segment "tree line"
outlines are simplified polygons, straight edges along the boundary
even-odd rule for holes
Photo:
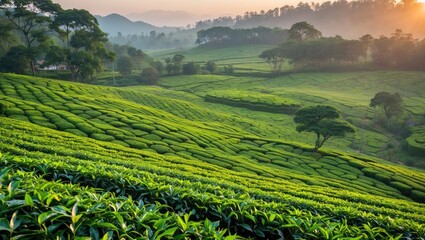
[[[198,31],[197,36],[196,44],[206,46],[231,46],[243,44],[277,44],[281,42],[288,37],[287,30],[277,28],[273,28],[259,27],[248,29],[233,29],[229,27],[213,27],[208,29]]]
[[[117,36],[113,36],[108,39],[115,44],[126,45],[130,45],[137,48],[149,50],[158,49],[174,48],[178,48],[186,46],[193,44],[195,38],[195,34],[190,31],[185,31],[179,30],[176,32],[172,32],[166,33],[154,31],[151,31],[147,34],[142,33],[140,34],[134,34],[124,35],[119,32]]]
[[[390,36],[381,36],[378,38],[374,38],[369,34],[364,35],[360,38],[356,40],[348,40],[344,39],[340,36],[330,37],[322,37],[322,33],[313,26],[305,22],[300,22],[293,25],[288,31],[289,35],[288,40],[280,44],[278,47],[262,52],[259,57],[264,59],[270,65],[273,72],[281,72],[283,64],[286,60],[290,62],[295,70],[310,69],[319,70],[325,68],[326,69],[343,66],[362,66],[366,65],[376,68],[425,71],[425,39],[421,40],[415,39],[412,34],[403,33],[403,31],[398,29]]]
[[[312,23],[319,28],[324,30],[324,35],[331,36],[338,34],[346,38],[353,39],[357,38],[366,32],[376,35],[387,35],[394,31],[394,29],[400,28],[410,32],[414,32],[421,37],[425,37],[425,23],[423,20],[423,10],[424,4],[414,0],[405,0],[401,1],[387,0],[355,0],[353,1],[341,0],[335,1],[326,1],[322,3],[316,3],[300,2],[296,6],[288,5],[258,12],[254,11],[249,11],[235,17],[222,17],[210,20],[196,22],[195,29],[205,29],[220,26],[225,26],[235,28],[251,28],[259,26],[263,26],[272,28],[277,27],[285,29],[289,29],[292,24],[301,21],[306,21]]]
[[[108,40],[106,34],[101,30],[95,17],[85,10],[72,9],[66,10],[62,9],[60,5],[54,3],[50,0],[2,0],[0,4],[0,36],[1,40],[0,55],[0,71],[35,75],[37,69],[53,65],[64,65],[71,73],[71,80],[88,81],[93,78],[96,72],[101,70],[105,61],[113,61],[114,53],[106,49],[105,44]]]

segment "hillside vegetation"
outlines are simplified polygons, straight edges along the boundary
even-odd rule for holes
[[[421,77],[412,73],[393,72],[389,73],[327,74],[295,74],[272,79],[214,76],[171,77],[163,79],[160,87],[135,87],[121,88],[94,86],[9,74],[0,74],[0,103],[6,108],[0,123],[0,150],[3,154],[0,163],[0,235],[5,239],[19,236],[23,238],[90,237],[97,239],[104,237],[124,238],[175,239],[193,238],[234,239],[237,235],[242,238],[286,238],[323,239],[353,237],[358,239],[407,237],[412,238],[424,237],[425,172],[390,163],[381,159],[347,150],[354,140],[336,139],[317,153],[311,153],[311,138],[295,133],[291,115],[265,112],[204,101],[205,96],[228,89],[238,89],[226,97],[245,96],[260,92],[275,99],[294,99],[303,105],[327,103],[340,107],[349,119],[357,121],[370,110],[366,107],[375,88],[385,80],[391,88],[391,80],[405,76],[419,87]],[[363,130],[367,140],[365,150],[376,156],[389,138],[373,131]],[[411,114],[420,113],[422,94],[406,88],[401,94],[409,98],[406,103]],[[331,91],[342,79],[353,84],[348,90]]]

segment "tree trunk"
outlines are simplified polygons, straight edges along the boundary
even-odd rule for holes
[[[315,147],[311,150],[314,152],[318,152],[317,151],[320,147],[320,141],[321,143],[320,138],[320,134],[317,134],[317,138],[315,143]]]
[[[31,70],[32,76],[35,76],[36,71],[35,67],[35,63],[33,59],[30,60]]]

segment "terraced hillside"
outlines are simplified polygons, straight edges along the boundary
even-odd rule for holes
[[[270,79],[247,77],[216,77],[211,80],[209,76],[182,77],[165,78],[162,82],[162,86],[170,90],[176,90],[190,93],[200,98],[191,100],[201,102],[218,92],[232,92],[233,97],[228,94],[227,101],[234,101],[236,95],[240,95],[238,103],[243,102],[250,104],[258,94],[266,94],[271,97],[297,100],[303,106],[322,104],[334,105],[341,110],[345,118],[360,128],[358,132],[353,139],[348,139],[335,141],[331,144],[345,150],[352,148],[376,156],[397,161],[408,156],[399,155],[396,151],[397,146],[402,139],[395,139],[382,129],[376,126],[380,111],[369,107],[370,99],[379,91],[398,92],[402,97],[406,109],[405,114],[409,119],[409,123],[413,125],[410,129],[412,135],[407,140],[408,150],[411,154],[425,157],[425,146],[422,138],[423,128],[425,123],[424,112],[425,97],[421,90],[425,88],[425,75],[420,72],[356,72],[354,73],[308,73],[292,74]],[[227,108],[215,105],[209,105],[212,108],[250,118],[273,127],[268,130],[266,126],[258,133],[290,140],[306,139],[308,143],[315,140],[305,135],[301,136],[294,131],[295,127],[292,120],[293,115],[269,114],[248,111],[238,108]],[[251,99],[245,95],[251,95]]]
[[[0,125],[0,150],[3,154],[0,173],[0,235],[5,239],[20,236],[24,238],[89,237],[96,239],[105,237],[162,239],[207,238],[223,239],[246,238],[285,238],[324,239],[350,237],[367,238],[425,237],[425,172],[408,168],[365,155],[342,151],[345,143],[333,144],[317,153],[309,152],[310,146],[293,138],[283,138],[281,132],[285,128],[272,125],[277,118],[290,119],[287,115],[236,108],[226,105],[204,102],[203,93],[236,83],[236,79],[225,77],[215,77],[208,82],[207,76],[198,76],[186,81],[169,78],[162,83],[167,89],[155,87],[119,88],[93,86],[0,73],[0,102],[5,108]],[[254,88],[270,82],[259,79],[238,79]],[[248,88],[243,91],[254,91]]]

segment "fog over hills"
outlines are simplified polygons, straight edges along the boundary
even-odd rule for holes
[[[333,36],[337,35],[349,39],[356,39],[368,33],[377,38],[382,35],[389,36],[397,29],[401,29],[405,33],[412,33],[413,37],[421,39],[425,37],[425,3],[418,2],[410,3],[394,3],[386,0],[382,2],[370,0],[358,1],[348,2],[344,1],[328,2],[320,4],[300,3],[296,6],[286,5],[282,7],[259,12],[250,12],[234,17],[221,17],[204,20],[209,16],[202,16],[181,11],[166,11],[160,10],[131,15],[131,19],[143,19],[144,21],[131,22],[128,18],[115,14],[104,17],[98,17],[101,28],[112,36],[116,36],[119,31],[122,35],[135,34],[147,34],[154,29],[158,33],[168,33],[173,31],[189,29],[195,32],[213,27],[222,26],[244,29],[262,26],[271,28],[278,27],[284,29],[288,29],[296,22],[306,21],[316,27],[325,36]],[[175,24],[170,27],[158,27],[171,22]]]
[[[175,30],[175,28],[167,27],[158,27],[143,21],[132,21],[125,17],[121,15],[117,14],[111,14],[106,16],[96,16],[97,19],[102,30],[107,33],[111,36],[117,36],[119,32],[123,35],[134,34],[148,34],[152,31],[158,31],[167,33]]]
[[[156,26],[180,27],[184,26],[185,28],[189,24],[193,24],[198,21],[213,18],[209,15],[199,15],[183,11],[177,11],[155,10],[151,10],[153,11],[148,11],[140,13],[133,13],[125,15],[130,19],[134,21],[142,21],[147,22]]]

